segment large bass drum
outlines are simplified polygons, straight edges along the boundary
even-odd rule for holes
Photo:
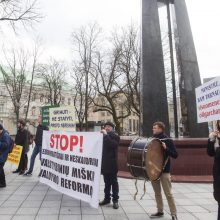
[[[162,148],[162,143],[159,139],[153,138],[138,138],[134,140],[133,140],[129,147],[128,151],[127,160],[127,164],[130,172],[132,176],[138,178],[143,179],[147,179],[153,181],[159,179],[161,175],[166,162],[165,153],[163,146]]]

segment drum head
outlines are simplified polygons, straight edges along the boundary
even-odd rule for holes
[[[162,146],[162,142],[158,139],[153,139],[148,145],[146,156],[146,161],[145,166],[146,164],[146,169],[149,179],[152,181],[159,179],[160,176],[162,172],[164,164],[164,150]]]

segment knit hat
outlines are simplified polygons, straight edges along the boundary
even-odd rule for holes
[[[105,123],[104,126],[108,125],[112,127],[113,128],[115,128],[115,125],[111,122],[109,121]]]
[[[0,130],[3,130],[3,126],[4,125],[0,124]]]

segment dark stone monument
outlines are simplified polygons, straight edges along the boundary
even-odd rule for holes
[[[156,121],[162,121],[169,126],[168,109],[166,90],[165,74],[162,49],[161,38],[157,0],[143,0],[142,3],[142,63],[141,86],[141,105],[142,113],[142,135],[148,137],[152,135],[152,124]],[[167,132],[169,132],[169,128],[167,126]]]
[[[169,125],[165,79],[165,74],[163,61],[162,44],[160,36],[160,27],[159,22],[157,1],[167,3],[168,0],[142,0],[142,64],[141,89],[142,111],[143,117],[142,121],[143,125],[142,130],[144,136],[149,136],[152,132],[152,122],[159,120],[163,121],[167,125]],[[182,116],[183,124],[185,129],[185,133],[192,137],[207,137],[208,133],[208,128],[207,123],[198,124],[197,121],[196,107],[195,90],[201,83],[198,64],[187,10],[185,0],[170,0],[170,3],[174,4],[175,39],[180,80],[179,84],[180,86],[180,93]]]

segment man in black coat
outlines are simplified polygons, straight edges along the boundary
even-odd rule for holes
[[[164,149],[165,153],[165,157],[169,159],[168,160],[167,163],[159,180],[153,181],[151,181],[153,189],[155,193],[155,197],[157,205],[157,211],[156,213],[151,215],[150,217],[153,218],[161,217],[164,215],[163,208],[163,203],[161,191],[161,184],[163,189],[163,190],[167,199],[172,218],[172,220],[177,220],[177,212],[172,191],[170,171],[171,165],[170,161],[170,157],[176,159],[178,156],[175,146],[171,138],[170,138],[164,133],[165,129],[165,124],[162,122],[155,122],[153,125],[153,137],[156,138],[160,139],[162,141],[162,145]]]
[[[41,159],[41,153],[42,145],[43,131],[45,130],[49,130],[47,126],[43,126],[42,123],[42,118],[40,115],[38,118],[38,124],[36,133],[35,142],[35,146],[31,156],[30,165],[29,170],[23,175],[27,176],[31,176],[33,171],[35,160],[36,156],[37,156],[39,152],[40,154],[40,161]]]
[[[22,146],[22,151],[20,160],[18,168],[14,171],[12,172],[15,173],[19,173],[19,175],[25,174],[24,173],[26,169],[28,159],[27,154],[29,147],[29,134],[27,130],[25,128],[26,124],[24,120],[20,119],[18,122],[18,126],[17,124],[18,130],[15,139],[15,144],[18,145]]]
[[[213,181],[214,194],[213,192],[215,200],[218,202],[218,218],[216,219],[220,220],[220,120],[218,120],[217,123],[217,130],[209,135],[207,151],[208,155],[214,157],[213,172],[213,176],[214,182]]]
[[[110,122],[106,122],[104,126],[104,129],[100,132],[104,134],[103,141],[102,165],[101,169],[104,179],[105,187],[104,189],[105,197],[103,201],[99,203],[100,206],[104,205],[109,204],[111,200],[111,196],[110,192],[112,186],[112,196],[113,206],[114,210],[119,208],[118,201],[119,197],[118,195],[119,191],[119,187],[117,178],[118,166],[117,162],[118,148],[120,137],[115,133],[114,128],[114,124]]]

